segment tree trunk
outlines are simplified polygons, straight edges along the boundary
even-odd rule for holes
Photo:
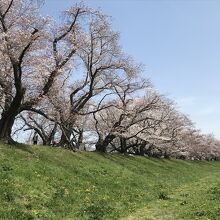
[[[120,153],[126,153],[127,151],[127,143],[126,138],[121,137],[120,140],[120,146],[121,144],[120,149]]]
[[[10,143],[12,142],[11,135],[12,128],[15,120],[16,115],[8,113],[8,112],[2,114],[2,117],[0,121],[0,139],[4,141],[5,142]]]
[[[108,134],[104,140],[99,140],[96,145],[96,151],[104,153],[106,153],[107,149],[107,147],[116,137],[116,136],[112,134]]]
[[[12,140],[11,136],[12,128],[16,117],[20,112],[21,103],[25,92],[25,89],[21,89],[16,95],[13,100],[8,109],[4,110],[2,113],[0,121],[0,140],[3,140],[4,142],[11,143],[16,143]]]
[[[58,145],[61,146],[69,145],[69,141],[68,141],[66,136],[63,131]]]
[[[66,147],[70,149],[71,150],[75,151],[75,145],[72,143],[71,138],[71,132],[66,130],[64,131],[63,129],[60,141],[58,145],[62,147]]]
[[[56,122],[47,140],[47,142],[48,146],[54,143],[54,140],[57,129],[58,124]]]
[[[144,145],[140,145],[140,155],[143,156],[144,156],[145,152],[145,151],[144,148],[145,150],[145,145],[143,146]]]
[[[152,153],[153,147],[153,146],[151,143],[147,149],[145,149],[145,154],[150,157],[153,156],[153,151]]]
[[[79,132],[79,136],[76,144],[76,149],[85,150],[85,147],[81,146],[83,145],[83,130]]]
[[[144,141],[140,144],[140,155],[143,156],[144,156],[146,152],[146,147],[147,143],[148,142]]]
[[[108,146],[104,146],[103,143],[104,142],[97,142],[96,147],[96,151],[98,152],[105,153],[106,151],[106,147]]]

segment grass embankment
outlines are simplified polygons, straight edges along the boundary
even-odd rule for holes
[[[148,159],[141,157],[134,157],[118,155],[103,155],[95,153],[84,152],[72,153],[63,149],[53,149],[48,147],[32,146],[11,147],[0,144],[0,219],[13,219],[17,220],[36,219],[70,220],[74,219],[78,220],[83,219],[139,219],[175,220],[184,219],[203,219],[220,220],[220,162],[208,162]]]

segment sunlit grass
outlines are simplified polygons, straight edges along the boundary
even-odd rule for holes
[[[220,162],[208,162],[148,159],[141,157],[134,157],[118,155],[101,154],[89,152],[79,152],[75,153],[62,149],[37,146],[25,146],[15,147],[0,145],[0,219],[58,219],[118,219],[122,218],[127,219],[171,219],[175,220],[182,219],[209,219],[216,220],[220,219]]]

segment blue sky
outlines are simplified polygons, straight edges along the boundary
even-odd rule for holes
[[[220,85],[220,1],[216,0],[129,0],[85,0],[84,2],[90,6],[96,8],[100,8],[103,12],[112,17],[113,28],[121,34],[120,42],[125,51],[134,57],[135,61],[144,63],[146,68],[144,74],[146,78],[150,78],[154,85],[161,93],[166,95],[176,101],[180,110],[189,115],[199,128],[204,132],[214,133],[220,139]],[[77,2],[76,0],[45,0],[45,5],[43,9],[43,13],[58,18],[59,12],[67,8]]]

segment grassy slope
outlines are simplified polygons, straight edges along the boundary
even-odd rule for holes
[[[95,153],[71,153],[62,149],[54,149],[43,147],[25,146],[17,148],[1,145],[0,146],[0,219],[14,219],[18,220],[33,219],[58,219],[97,219],[152,219],[173,220],[184,219],[188,220],[193,219],[203,219],[220,220],[220,162],[197,162],[170,160],[147,159],[142,157],[133,157],[117,155],[102,155]]]

